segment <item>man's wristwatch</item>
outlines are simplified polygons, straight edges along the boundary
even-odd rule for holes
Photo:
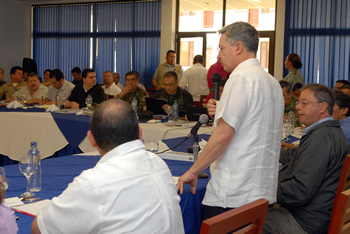
[[[26,105],[26,100],[24,100],[24,104]]]

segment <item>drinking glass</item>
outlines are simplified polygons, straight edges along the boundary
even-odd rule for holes
[[[168,122],[173,122],[171,114],[172,114],[172,106],[168,105],[165,105],[164,108],[165,111],[168,115]]]
[[[289,139],[288,137],[291,135],[290,130],[290,125],[288,121],[288,118],[285,122],[284,124],[283,122],[283,141],[288,141]]]
[[[152,152],[152,153],[156,153],[158,151],[159,147],[159,142],[156,140],[145,140],[144,143],[145,147],[146,145],[146,150]]]
[[[19,168],[21,172],[27,179],[27,188],[25,193],[21,194],[21,200],[24,202],[30,202],[35,201],[40,199],[41,198],[33,197],[35,194],[30,192],[29,189],[29,185],[30,177],[34,174],[37,162],[37,161],[27,157],[22,157],[24,158],[20,158],[19,163]]]
[[[24,107],[25,106],[25,102],[24,101],[26,100],[26,94],[22,94],[20,97],[20,98],[24,103]]]

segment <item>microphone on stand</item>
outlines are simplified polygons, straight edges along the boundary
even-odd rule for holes
[[[198,157],[199,146],[198,141],[198,137],[197,132],[200,126],[203,124],[208,122],[208,117],[206,114],[202,114],[199,119],[199,120],[196,125],[192,128],[190,133],[189,134],[186,138],[187,138],[192,135],[193,135],[194,140],[194,144],[192,148],[193,150],[194,157],[194,161],[195,163]],[[198,179],[204,178],[208,178],[208,175],[205,173],[202,172],[198,174]]]
[[[221,79],[221,75],[218,73],[214,73],[212,77],[213,87],[213,99],[218,100],[219,100],[219,90]]]

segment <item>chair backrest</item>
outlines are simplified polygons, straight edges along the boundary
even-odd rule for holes
[[[332,216],[334,216],[333,222],[330,225],[328,233],[332,234],[345,233],[350,233],[350,224],[349,226],[350,218],[350,189],[340,193],[336,207],[333,207],[333,211]]]
[[[203,221],[201,229],[200,234],[226,234],[240,228],[242,228],[232,233],[262,233],[265,218],[268,205],[268,201],[265,199],[260,199],[255,201],[234,209],[228,211]]]
[[[208,95],[201,95],[200,98],[200,104],[202,108],[205,104],[206,99]]]
[[[330,223],[329,228],[329,232],[331,227],[334,221],[335,209],[336,209],[340,194],[347,188],[350,186],[350,154],[348,155],[346,155],[343,166],[341,174],[339,180],[335,197],[333,207]]]

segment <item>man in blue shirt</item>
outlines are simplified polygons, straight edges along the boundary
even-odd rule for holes
[[[350,96],[347,95],[340,91],[336,91],[336,100],[333,111],[333,118],[340,121],[341,128],[343,131],[349,143],[350,143]]]

